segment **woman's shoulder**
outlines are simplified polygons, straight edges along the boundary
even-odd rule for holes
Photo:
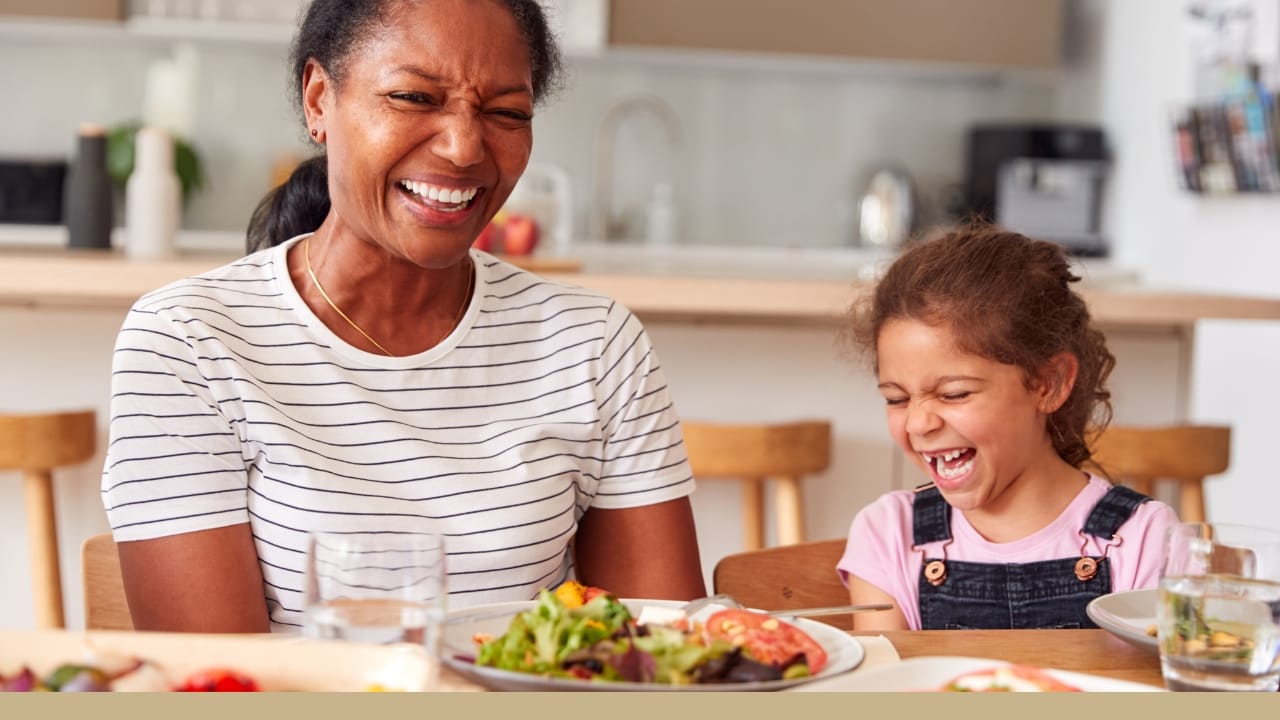
[[[147,293],[137,300],[133,309],[146,309],[166,305],[179,300],[218,299],[233,302],[236,297],[257,297],[261,298],[277,296],[279,292],[275,285],[277,276],[276,270],[284,255],[284,246],[277,246],[250,254],[203,272],[176,280]]]
[[[174,340],[189,343],[193,337],[223,338],[232,337],[246,327],[279,327],[296,322],[292,304],[277,280],[277,268],[283,266],[284,246],[277,246],[248,255],[201,273],[177,280],[144,295],[135,301],[122,326],[118,344],[146,345]]]

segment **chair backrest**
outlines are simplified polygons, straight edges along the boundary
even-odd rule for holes
[[[1093,439],[1090,468],[1116,482],[1123,482],[1146,494],[1151,494],[1157,480],[1173,480],[1179,483],[1179,517],[1185,522],[1203,522],[1205,518],[1203,494],[1203,483],[1206,477],[1227,471],[1230,459],[1231,428],[1221,426],[1172,425],[1155,427],[1111,426]]]
[[[40,414],[0,414],[0,469],[47,472],[55,468],[81,463],[93,457],[96,450],[96,422],[94,410]]]
[[[797,476],[823,471],[829,466],[831,453],[831,423],[824,421],[802,421],[782,424],[727,424],[692,422],[682,422],[685,448],[695,477],[756,477]]]
[[[775,424],[724,424],[689,422],[682,423],[685,447],[694,476],[699,479],[709,478],[732,479],[741,483],[743,494],[743,544],[747,551],[763,547],[765,538],[764,491],[766,478],[772,483],[778,545],[802,543],[805,539],[804,516],[801,482],[803,476],[825,470],[831,461],[831,423],[824,421],[800,421]]]
[[[729,593],[745,606],[768,610],[780,610],[841,605],[849,603],[849,592],[838,577],[835,568],[844,551],[846,541],[841,538],[752,551],[726,556],[717,563],[713,573],[714,593]],[[845,629],[852,629],[852,615],[838,615],[812,618]]]
[[[82,557],[85,627],[89,630],[134,630],[126,598],[116,544],[109,532],[89,537],[82,545]]]

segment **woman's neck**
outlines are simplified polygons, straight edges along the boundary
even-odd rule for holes
[[[408,355],[419,353],[437,345],[455,329],[470,298],[466,297],[474,271],[467,257],[440,268],[423,267],[371,243],[347,240],[337,241],[322,229],[290,248],[288,264],[291,278],[300,295],[318,318],[336,334],[351,345],[377,354]]]

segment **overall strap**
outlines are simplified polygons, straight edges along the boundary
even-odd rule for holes
[[[915,546],[952,539],[949,523],[951,509],[935,485],[931,483],[916,488],[913,500],[913,541]]]
[[[1093,507],[1085,523],[1083,531],[1096,536],[1109,539],[1115,536],[1121,526],[1129,519],[1139,506],[1151,498],[1125,486],[1115,485]]]

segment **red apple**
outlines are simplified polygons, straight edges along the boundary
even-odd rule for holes
[[[497,252],[503,245],[503,229],[496,219],[486,225],[473,242],[473,247],[484,252]]]
[[[522,256],[531,254],[536,246],[539,238],[539,228],[535,220],[528,215],[509,214],[503,226],[503,247],[506,254],[516,256]]]

